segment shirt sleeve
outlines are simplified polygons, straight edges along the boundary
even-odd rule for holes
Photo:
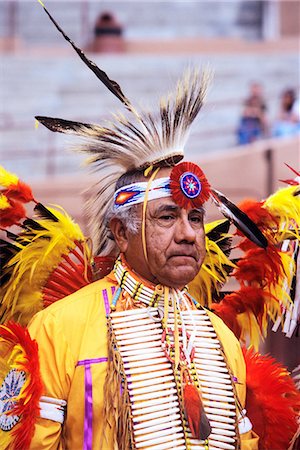
[[[41,376],[44,387],[43,395],[50,397],[67,401],[75,365],[69,346],[65,338],[63,330],[58,320],[45,310],[35,315],[28,327],[31,337],[37,341],[39,350],[39,356]],[[63,432],[61,424],[51,420],[39,418],[36,424],[35,431],[30,447],[31,450],[55,450],[63,448]]]

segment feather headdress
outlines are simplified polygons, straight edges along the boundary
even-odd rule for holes
[[[125,95],[117,82],[109,78],[105,72],[86,56],[83,52],[66,34],[51,15],[43,3],[39,0],[46,13],[54,25],[86,65],[107,88],[125,107],[133,116],[131,120],[121,114],[115,115],[114,121],[107,127],[50,117],[36,116],[37,120],[52,131],[76,135],[84,138],[85,143],[77,149],[92,155],[88,161],[97,173],[100,181],[91,191],[88,204],[91,232],[95,241],[97,253],[101,255],[113,253],[116,248],[114,242],[108,239],[109,235],[106,218],[113,205],[113,196],[117,181],[123,174],[135,170],[140,170],[167,164],[175,165],[184,157],[184,149],[190,126],[202,107],[208,85],[210,75],[208,70],[203,71],[202,75],[196,70],[187,72],[178,83],[176,92],[160,102],[159,114],[157,115],[137,110]],[[254,223],[223,195],[219,192],[217,204],[222,206],[222,211],[226,217],[235,222],[240,229],[260,246],[265,248],[267,244],[266,239]]]
[[[94,236],[98,253],[109,253],[108,238],[108,232],[106,228],[105,217],[112,207],[116,183],[119,178],[126,173],[133,170],[159,166],[162,162],[172,165],[176,164],[183,158],[185,145],[190,125],[196,117],[203,104],[208,82],[207,72],[200,75],[198,71],[186,72],[184,78],[179,81],[175,95],[161,100],[159,115],[155,117],[153,114],[144,112],[138,115],[134,115],[132,121],[120,114],[115,116],[115,120],[109,127],[68,121],[37,116],[37,120],[52,131],[74,134],[84,138],[84,143],[77,149],[89,154],[88,164],[96,171],[99,181],[93,188],[88,206],[92,236]]]
[[[89,60],[83,52],[66,34],[51,15],[43,3],[39,0],[46,13],[54,25],[86,65],[107,88],[126,108],[132,115],[132,120],[121,114],[115,115],[114,121],[107,127],[56,118],[36,116],[37,120],[50,130],[70,134],[74,134],[83,138],[85,142],[77,149],[90,155],[88,162],[95,170],[100,180],[92,190],[88,207],[90,220],[91,232],[94,238],[98,254],[109,254],[113,249],[114,243],[108,240],[108,232],[105,219],[113,204],[113,197],[117,180],[125,173],[134,170],[158,166],[163,162],[173,165],[179,162],[184,156],[184,146],[186,142],[190,126],[202,107],[210,76],[207,70],[200,74],[198,70],[188,71],[178,83],[176,92],[161,101],[158,115],[137,110],[125,95],[117,82],[109,78],[94,62]]]

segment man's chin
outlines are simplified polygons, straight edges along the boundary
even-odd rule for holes
[[[177,268],[172,268],[165,277],[164,274],[159,274],[157,278],[160,283],[164,285],[178,289],[182,288],[192,281],[199,271],[195,267],[179,266],[175,267]]]

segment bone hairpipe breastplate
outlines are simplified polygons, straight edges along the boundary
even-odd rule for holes
[[[162,338],[163,330],[160,319],[158,308],[151,307],[111,313],[111,321],[117,344],[123,363],[128,385],[131,407],[133,439],[136,449],[159,450],[169,449],[192,450],[204,449],[217,450],[235,450],[239,448],[239,438],[237,430],[237,418],[235,397],[231,376],[221,349],[220,343],[209,318],[205,310],[182,311],[182,316],[187,333],[197,332],[194,343],[195,350],[193,362],[199,381],[204,408],[211,425],[212,431],[207,441],[193,439],[182,409],[182,404],[180,390],[170,362],[162,348]],[[172,328],[174,321],[174,313],[170,311],[167,325]]]

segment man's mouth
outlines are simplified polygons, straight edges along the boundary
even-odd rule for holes
[[[179,258],[186,259],[192,259],[196,261],[198,261],[197,255],[189,253],[173,253],[169,258],[169,259],[174,258],[176,258],[181,259]]]

